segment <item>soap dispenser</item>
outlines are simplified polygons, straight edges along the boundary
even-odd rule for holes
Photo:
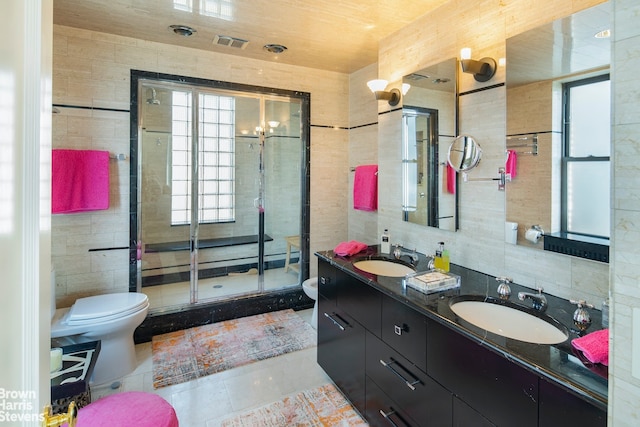
[[[388,230],[389,229],[385,229],[381,237],[381,245],[380,252],[385,254],[389,254],[391,252],[390,243],[390,236]]]

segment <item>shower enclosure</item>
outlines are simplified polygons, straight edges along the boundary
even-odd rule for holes
[[[309,95],[302,93],[152,73],[132,71],[132,114],[132,178],[131,269],[130,288],[149,295],[152,313],[180,309],[200,303],[259,294],[299,285],[308,275],[308,195]]]

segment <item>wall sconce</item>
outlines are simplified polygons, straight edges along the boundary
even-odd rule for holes
[[[485,82],[491,79],[495,74],[497,66],[496,62],[493,58],[487,57],[482,58],[479,60],[475,60],[471,59],[471,48],[463,48],[460,52],[461,64],[463,72],[473,74],[476,81],[481,82]]]
[[[394,88],[389,91],[384,91],[388,83],[386,80],[381,79],[371,80],[372,81],[367,82],[367,85],[371,91],[375,94],[377,100],[387,100],[390,106],[394,106],[398,104],[400,100],[401,96],[400,90]]]

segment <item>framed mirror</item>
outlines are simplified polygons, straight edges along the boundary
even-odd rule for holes
[[[608,262],[608,236],[601,232],[608,229],[609,217],[609,149],[610,104],[608,92],[608,76],[611,52],[608,31],[610,27],[610,4],[606,2],[510,38],[506,42],[507,132],[506,147],[508,156],[515,154],[517,161],[517,173],[507,185],[506,204],[506,222],[518,224],[517,244]],[[526,232],[536,224],[544,230],[543,245],[526,239]],[[604,91],[594,92],[598,86],[606,86]]]
[[[402,131],[402,165],[403,205],[402,210],[403,220],[413,223],[453,231],[457,230],[457,201],[456,186],[457,174],[447,164],[448,149],[457,132],[457,60],[452,58],[403,77],[403,87],[407,89],[403,98]]]

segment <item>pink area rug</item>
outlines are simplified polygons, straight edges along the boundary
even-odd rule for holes
[[[316,334],[314,329],[291,309],[230,320],[156,336],[152,338],[153,383],[155,388],[181,383],[219,372],[262,360],[311,347],[316,345]]]
[[[302,426],[339,426],[352,427],[359,426],[364,427],[368,425],[354,409],[340,392],[331,383],[316,389],[307,390],[287,397],[282,400],[244,413],[225,420],[221,423],[221,427],[279,427]]]

